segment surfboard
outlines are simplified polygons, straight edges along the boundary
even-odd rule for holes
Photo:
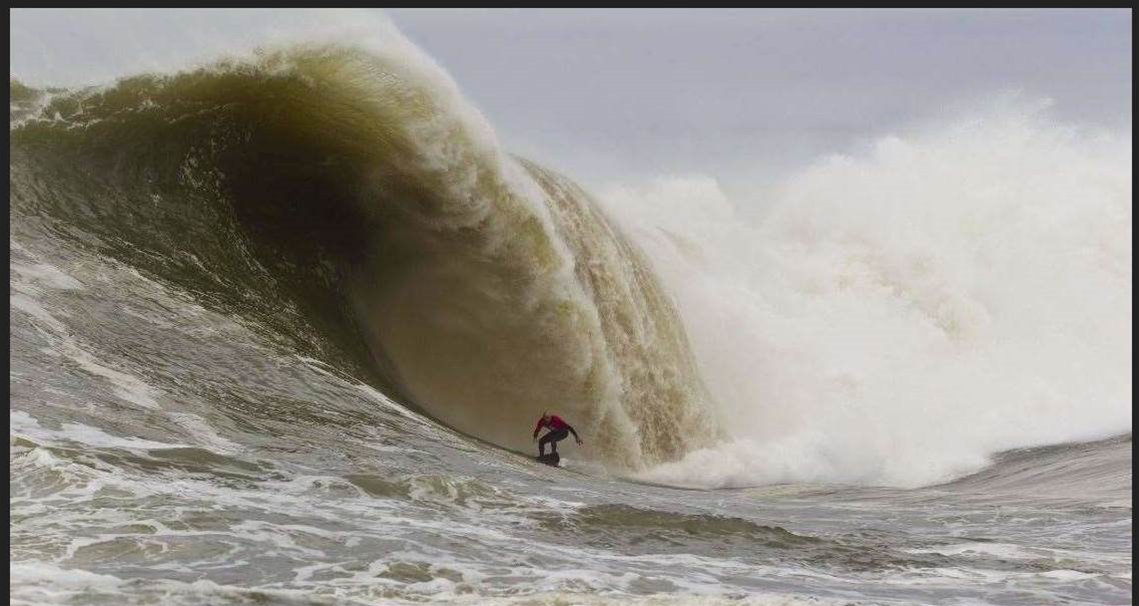
[[[536,460],[551,466],[558,466],[560,460],[560,456],[557,452],[535,457]]]

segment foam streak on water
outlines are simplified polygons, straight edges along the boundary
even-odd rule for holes
[[[395,31],[329,40],[323,20],[319,39],[290,37],[180,72],[155,72],[88,90],[45,90],[10,84],[10,601],[15,604],[351,604],[449,602],[473,604],[1131,604],[1130,141],[1077,132],[1015,111],[946,129],[885,139],[871,154],[835,158],[793,177],[761,223],[740,221],[713,181],[696,179],[614,188],[600,203],[566,177],[499,149],[492,130],[443,71]],[[547,406],[572,419],[587,444],[562,443],[562,469],[538,464],[527,455],[534,416]]]
[[[964,599],[987,603],[1128,603],[1131,586],[1130,441],[1114,441],[1070,450],[1012,453],[986,476],[922,490],[860,489],[803,485],[725,492],[687,491],[629,483],[585,469],[554,470],[461,436],[390,403],[352,379],[278,347],[257,324],[234,322],[112,262],[68,253],[50,261],[85,289],[39,289],[35,314],[16,306],[12,313],[13,366],[10,453],[12,603],[94,603],[104,600],[235,603],[257,598],[282,603],[366,603],[446,599],[464,603],[734,603],[742,595],[752,604],[933,603]],[[144,383],[159,409],[136,405],[111,377],[66,359],[75,351],[53,334],[67,334],[90,355]],[[1048,476],[1027,481],[1060,486],[1095,469],[1107,491],[1069,494],[1021,490],[1016,476],[1053,466]],[[15,250],[13,264],[45,262]],[[13,296],[28,296],[28,286],[13,284]],[[96,309],[100,322],[81,320]]]

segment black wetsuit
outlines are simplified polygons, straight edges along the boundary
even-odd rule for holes
[[[539,420],[534,432],[535,438],[542,427],[550,429],[539,441],[539,456],[545,456],[545,447],[548,442],[551,446],[551,453],[557,453],[557,442],[567,437],[569,433],[573,433],[575,439],[579,439],[576,432],[573,427],[566,423],[559,417],[555,415],[551,415],[547,421]]]
[[[539,441],[539,446],[540,456],[545,456],[545,447],[548,442],[551,445],[552,453],[557,453],[557,442],[567,437],[569,432],[567,428],[563,428],[555,431],[550,431],[543,435]]]

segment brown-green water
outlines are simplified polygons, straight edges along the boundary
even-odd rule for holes
[[[12,82],[10,146],[10,601],[17,604],[461,603],[712,603],[1131,604],[1131,437],[1006,452],[983,470],[949,483],[910,489],[810,483],[693,491],[645,482],[652,469],[723,438],[678,313],[645,257],[582,189],[549,170],[504,154],[440,90],[391,58],[343,47],[305,47],[174,76],[146,76],[87,91],[37,91]],[[563,469],[552,469],[522,456],[534,418],[546,407],[575,420],[588,446],[563,446]]]

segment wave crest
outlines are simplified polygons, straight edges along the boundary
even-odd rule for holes
[[[526,448],[534,417],[553,409],[576,422],[597,457],[631,468],[675,458],[718,434],[680,323],[645,259],[579,187],[547,169],[501,152],[482,116],[464,103],[450,79],[423,57],[336,44],[304,44],[262,51],[250,59],[223,61],[195,71],[128,78],[109,87],[55,94],[11,128],[13,211],[51,217],[59,231],[197,293],[206,301],[245,315],[273,328],[288,345],[352,367],[388,392],[460,430],[509,447]]]

